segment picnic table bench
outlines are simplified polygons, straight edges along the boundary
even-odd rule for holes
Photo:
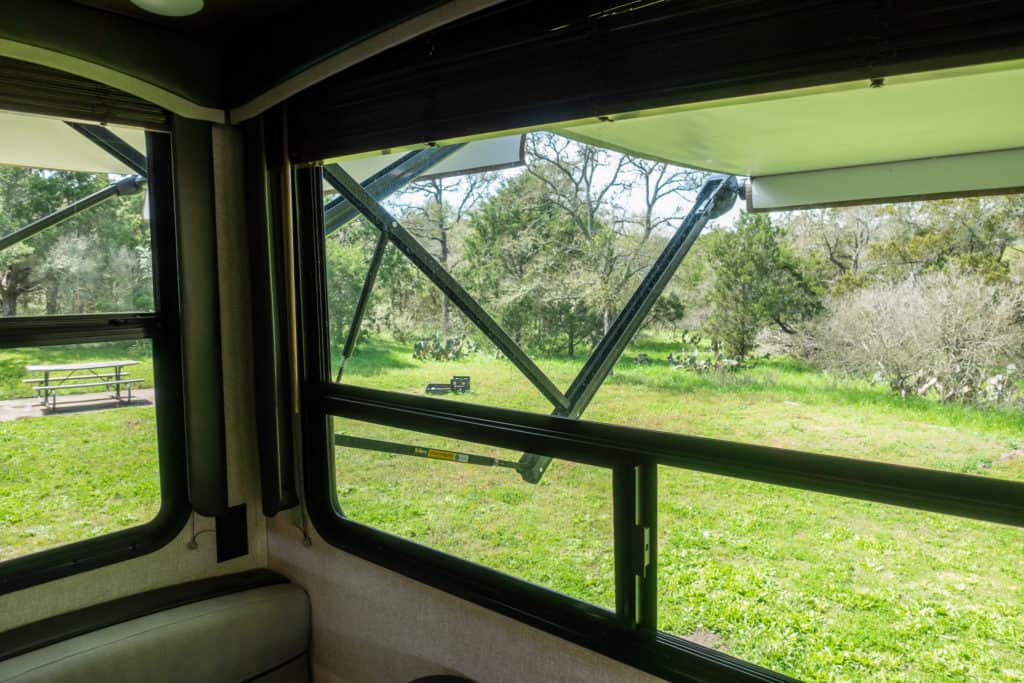
[[[22,380],[23,383],[34,384],[33,388],[45,408],[55,410],[57,393],[62,390],[93,387],[105,387],[120,404],[122,400],[122,389],[126,390],[128,404],[132,399],[132,386],[144,380],[137,378],[128,378],[125,368],[139,364],[134,360],[117,360],[76,363],[25,366],[27,373],[42,373],[42,377],[33,378]]]

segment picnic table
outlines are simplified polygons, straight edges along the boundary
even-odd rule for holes
[[[122,387],[127,391],[127,403],[132,401],[132,386],[144,380],[136,378],[128,378],[125,369],[140,362],[133,360],[114,360],[77,363],[41,365],[25,365],[26,371],[32,373],[42,373],[42,377],[21,380],[25,383],[32,384],[44,407],[55,410],[57,392],[62,390],[93,387],[105,387],[120,404],[122,400]]]

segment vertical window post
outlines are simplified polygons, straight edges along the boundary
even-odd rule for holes
[[[657,627],[656,571],[657,567],[657,464],[623,464],[613,468],[613,484],[616,614],[623,627],[629,631],[638,630],[653,637]]]

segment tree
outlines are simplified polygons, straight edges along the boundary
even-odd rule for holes
[[[361,326],[360,340],[370,333],[384,333],[391,338],[401,340],[427,333],[436,320],[437,301],[431,295],[436,293],[403,254],[390,244],[385,250],[371,296]],[[326,283],[330,322],[329,333],[333,347],[341,349],[349,331],[356,304],[364,285],[369,263],[378,240],[379,230],[360,217],[327,236],[325,243]]]
[[[787,334],[795,333],[795,324],[814,315],[821,309],[820,295],[815,287],[806,277],[800,262],[784,242],[782,230],[765,214],[743,213],[732,231],[715,233],[710,246],[710,264],[714,280],[709,295],[711,310],[706,326],[708,332],[723,345],[730,355],[743,358],[753,350],[757,335],[766,325],[774,325]]]
[[[462,227],[469,213],[489,191],[494,181],[494,175],[489,173],[479,173],[451,178],[432,178],[412,183],[402,192],[399,202],[406,200],[403,204],[402,222],[431,252],[445,269],[452,273],[457,263],[457,238],[454,232]],[[450,301],[446,295],[441,295],[441,323],[444,333],[448,333],[451,323]]]
[[[783,224],[794,247],[817,272],[817,279],[829,283],[830,289],[845,290],[869,283],[880,266],[877,250],[899,231],[888,208],[873,206],[847,207],[810,210],[794,212],[783,217]]]
[[[578,252],[575,243],[581,236],[540,181],[533,175],[525,173],[506,179],[493,195],[485,200],[472,215],[465,238],[465,265],[461,274],[467,286],[494,315],[506,331],[520,343],[537,349],[554,350],[564,342],[561,349],[572,356],[581,342],[592,335],[594,316],[587,306],[586,287],[582,282],[586,275],[578,262],[565,255]]]
[[[76,313],[151,309],[153,299],[148,225],[141,214],[142,194],[110,199],[0,252],[0,301],[4,315]],[[107,186],[112,181],[108,175],[7,167],[0,169],[0,234],[8,234],[33,221]]]
[[[560,210],[575,229],[577,238],[565,245],[563,261],[571,262],[587,275],[576,280],[590,308],[600,315],[601,328],[597,337],[607,333],[615,316],[656,257],[657,235],[680,219],[679,204],[687,193],[697,188],[702,174],[663,163],[634,158],[563,138],[552,133],[535,133],[527,137],[527,171],[541,184],[549,200]],[[639,200],[631,203],[624,201],[629,193]]]
[[[8,248],[0,253],[0,302],[3,316],[16,316],[18,312],[18,304],[23,295],[30,292],[36,287],[31,278],[31,272],[30,259],[34,251],[31,247],[23,243],[19,243]]]
[[[942,270],[950,267],[980,273],[990,281],[1006,281],[1011,274],[1006,252],[1014,248],[1024,237],[1024,197],[1015,195],[998,197],[978,197],[896,205],[885,208],[899,229],[890,241],[873,246],[873,255],[885,264],[887,275],[893,280],[900,280],[908,275]]]

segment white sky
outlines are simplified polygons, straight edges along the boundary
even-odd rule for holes
[[[692,192],[683,198],[672,196],[663,198],[656,207],[656,213],[660,218],[675,215],[681,220],[691,208],[696,192]],[[628,213],[641,213],[646,205],[642,188],[636,188],[631,191],[620,194],[618,198],[619,203]],[[730,225],[736,221],[744,204],[743,200],[737,200],[732,210],[712,223],[710,227],[718,225]],[[609,165],[597,171],[595,185],[603,185],[610,181],[613,173],[613,167]],[[524,166],[497,171],[499,178],[505,179],[526,172]],[[451,202],[456,202],[461,198],[457,192],[452,195]],[[400,200],[408,206],[411,198],[407,195]],[[678,227],[678,221],[673,221],[671,231]],[[386,203],[391,208],[396,207],[394,202]],[[661,231],[670,234],[670,229]]]

